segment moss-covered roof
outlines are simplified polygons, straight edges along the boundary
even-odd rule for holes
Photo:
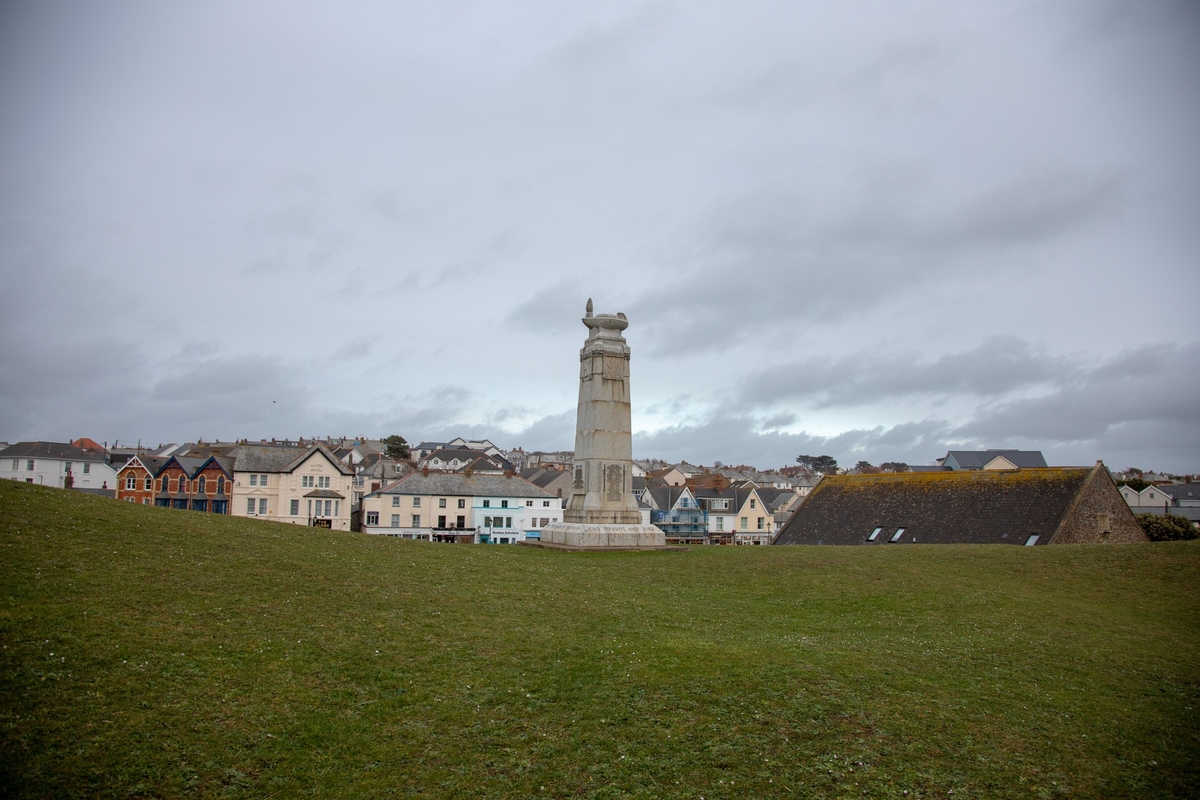
[[[832,476],[822,479],[775,539],[775,544],[888,544],[899,528],[906,529],[896,543],[1004,543],[1023,544],[1036,533],[1039,545],[1047,543],[1087,483],[1093,468],[1045,468],[1002,471],[959,471]],[[883,528],[872,542],[867,539],[876,528]]]

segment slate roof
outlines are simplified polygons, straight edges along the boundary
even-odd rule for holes
[[[1038,545],[1047,544],[1088,482],[1092,468],[1047,468],[1012,471],[955,471],[824,477],[776,537],[775,544],[806,544],[885,545],[898,528],[906,528],[900,543],[1001,543],[1024,544],[1030,534],[1039,534]],[[866,540],[876,526],[884,529],[873,543]]]
[[[343,475],[354,475],[353,470],[343,463],[327,448],[321,444],[307,446],[241,445],[229,454],[234,460],[233,468],[240,472],[257,472],[272,473],[291,472],[303,463],[317,450],[323,452],[331,464]]]
[[[120,469],[124,469],[131,462],[135,459],[149,472],[151,476],[157,476],[170,459],[166,457],[142,455],[138,455],[130,458]]]
[[[557,499],[555,495],[548,492],[519,477],[493,474],[473,474],[468,476],[460,472],[431,472],[427,475],[417,470],[371,494],[397,494],[487,496]]]
[[[1044,468],[1048,466],[1041,451],[1026,451],[1011,449],[989,449],[982,451],[948,451],[947,458],[951,455],[962,469],[981,469],[989,462],[999,456],[1003,456],[1019,468]]]
[[[73,461],[105,462],[105,453],[101,450],[87,450],[76,447],[68,443],[44,442],[18,442],[0,450],[0,457],[15,458],[48,458]]]

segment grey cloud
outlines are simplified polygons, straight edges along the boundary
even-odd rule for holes
[[[580,292],[578,283],[562,280],[538,290],[528,299],[518,304],[509,312],[504,321],[504,325],[535,332],[569,335],[578,332],[578,320],[584,316],[584,310],[580,305]],[[578,307],[578,314],[568,310]]]
[[[746,463],[763,468],[793,465],[798,454],[828,453],[843,463],[853,463],[862,458],[877,462],[887,460],[906,460],[919,465],[944,454],[947,448],[945,436],[952,428],[942,419],[908,423],[890,428],[852,429],[832,436],[760,430],[760,425],[750,416],[716,415],[702,423],[665,428],[652,432],[637,432],[634,437],[635,458],[662,458],[669,461],[685,460],[709,464],[717,460],[730,464]]]
[[[1053,356],[1016,337],[992,337],[970,350],[930,360],[915,353],[899,354],[858,353],[838,359],[808,358],[750,373],[740,381],[735,402],[740,407],[766,406],[783,401],[808,401],[818,408],[875,404],[895,397],[963,393],[979,396],[992,396],[1064,379],[1080,367],[1072,359]]]
[[[575,440],[576,410],[572,410],[542,417],[521,430],[508,434],[508,439],[512,442],[519,444],[528,452],[536,450],[553,451],[574,449]]]
[[[655,332],[656,352],[699,352],[732,346],[770,328],[840,318],[870,310],[902,291],[910,292],[934,281],[961,282],[972,280],[1000,254],[1017,247],[1036,246],[1103,218],[1115,206],[1123,182],[1117,174],[1061,169],[1032,174],[958,198],[944,198],[932,208],[915,208],[907,188],[921,179],[882,175],[873,176],[853,199],[832,210],[819,197],[769,191],[721,203],[690,233],[676,258],[681,272],[672,275],[672,284],[654,283],[633,302],[631,312],[649,321]],[[752,313],[727,313],[737,308],[754,309]],[[713,335],[713,322],[720,326],[721,335]],[[986,250],[986,258],[967,257]]]
[[[1148,346],[1129,351],[1067,381],[1057,391],[1038,397],[996,403],[961,428],[960,433],[978,438],[995,437],[1018,437],[1029,440],[1078,441],[1102,441],[1116,429],[1136,423],[1148,423],[1174,427],[1180,437],[1196,427],[1196,398],[1200,396],[1200,341],[1185,344]]]

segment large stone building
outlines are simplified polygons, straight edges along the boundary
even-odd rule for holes
[[[1127,543],[1148,541],[1105,467],[1099,461],[1094,468],[1041,468],[999,471],[974,470],[864,475],[826,476],[775,537],[774,544],[856,545],[980,543],[1027,545],[1078,543]]]

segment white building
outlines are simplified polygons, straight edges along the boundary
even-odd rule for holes
[[[234,480],[231,501],[232,515],[349,531],[350,523],[354,473],[322,444],[307,446],[243,445],[232,451]]]
[[[77,489],[93,489],[116,490],[116,471],[106,460],[105,451],[75,447],[68,443],[42,442],[20,442],[9,446],[0,451],[0,478],[63,488],[69,485]]]
[[[540,530],[551,523],[563,521],[561,503],[558,497],[519,477],[506,475],[450,473],[419,470],[364,497],[362,503],[362,530],[367,533],[433,541],[509,544],[540,537]]]

